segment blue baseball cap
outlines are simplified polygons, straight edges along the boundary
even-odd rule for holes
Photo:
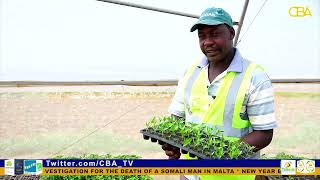
[[[192,32],[199,28],[197,26],[202,24],[205,25],[214,25],[225,24],[231,27],[233,26],[233,22],[231,17],[226,11],[221,8],[220,8],[210,7],[212,8],[207,8],[201,15],[198,20],[198,22],[193,25],[190,31]]]

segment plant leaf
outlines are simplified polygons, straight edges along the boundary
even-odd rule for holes
[[[192,138],[186,138],[184,141],[183,146],[186,146],[192,142]]]

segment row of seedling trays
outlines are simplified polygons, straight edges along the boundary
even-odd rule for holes
[[[200,159],[245,159],[253,157],[254,153],[253,151],[253,147],[241,141],[233,141],[229,140],[223,136],[223,132],[217,129],[206,124],[198,124],[186,122],[184,119],[177,119],[174,117],[162,117],[160,118],[154,118],[146,124],[146,128],[140,131],[143,135],[143,139],[147,140],[151,139],[152,142],[157,142],[161,145],[165,143],[169,144],[177,148],[181,149],[181,153],[185,154],[189,153],[189,157],[197,157]]]

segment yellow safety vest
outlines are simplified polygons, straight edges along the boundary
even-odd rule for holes
[[[225,137],[230,140],[237,140],[249,133],[252,132],[252,127],[250,121],[241,119],[240,113],[246,93],[249,87],[253,71],[257,68],[264,69],[257,64],[248,61],[242,58],[243,68],[242,72],[227,72],[220,85],[217,91],[216,97],[212,103],[209,102],[208,95],[207,81],[208,81],[207,71],[203,70],[198,61],[188,69],[183,80],[184,90],[185,110],[189,118],[185,120],[189,121],[207,123],[223,131]],[[256,178],[254,175],[248,175],[234,176],[230,175],[226,176],[225,175],[219,176],[205,175],[201,175],[201,180],[226,179],[243,179],[247,180]],[[187,159],[194,159],[186,154],[183,158]]]

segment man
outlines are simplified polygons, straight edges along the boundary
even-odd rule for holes
[[[273,130],[276,126],[276,120],[274,112],[274,101],[272,87],[270,79],[262,67],[243,58],[240,54],[239,50],[233,47],[233,39],[235,35],[232,18],[227,12],[220,8],[211,7],[205,10],[201,15],[197,23],[192,26],[191,32],[198,30],[199,43],[201,51],[204,53],[205,57],[199,61],[195,62],[186,72],[184,76],[179,82],[175,95],[169,108],[169,112],[174,116],[184,118],[187,122],[202,123],[206,123],[214,126],[222,130],[225,136],[232,140],[240,140],[253,146],[258,158],[260,150],[265,147],[271,142],[273,134]],[[179,150],[165,144],[163,148],[170,159],[179,159],[181,155]],[[230,179],[236,179],[235,175]],[[243,175],[238,179],[244,179]],[[251,176],[249,179],[255,178]],[[192,177],[187,178],[192,179]]]

